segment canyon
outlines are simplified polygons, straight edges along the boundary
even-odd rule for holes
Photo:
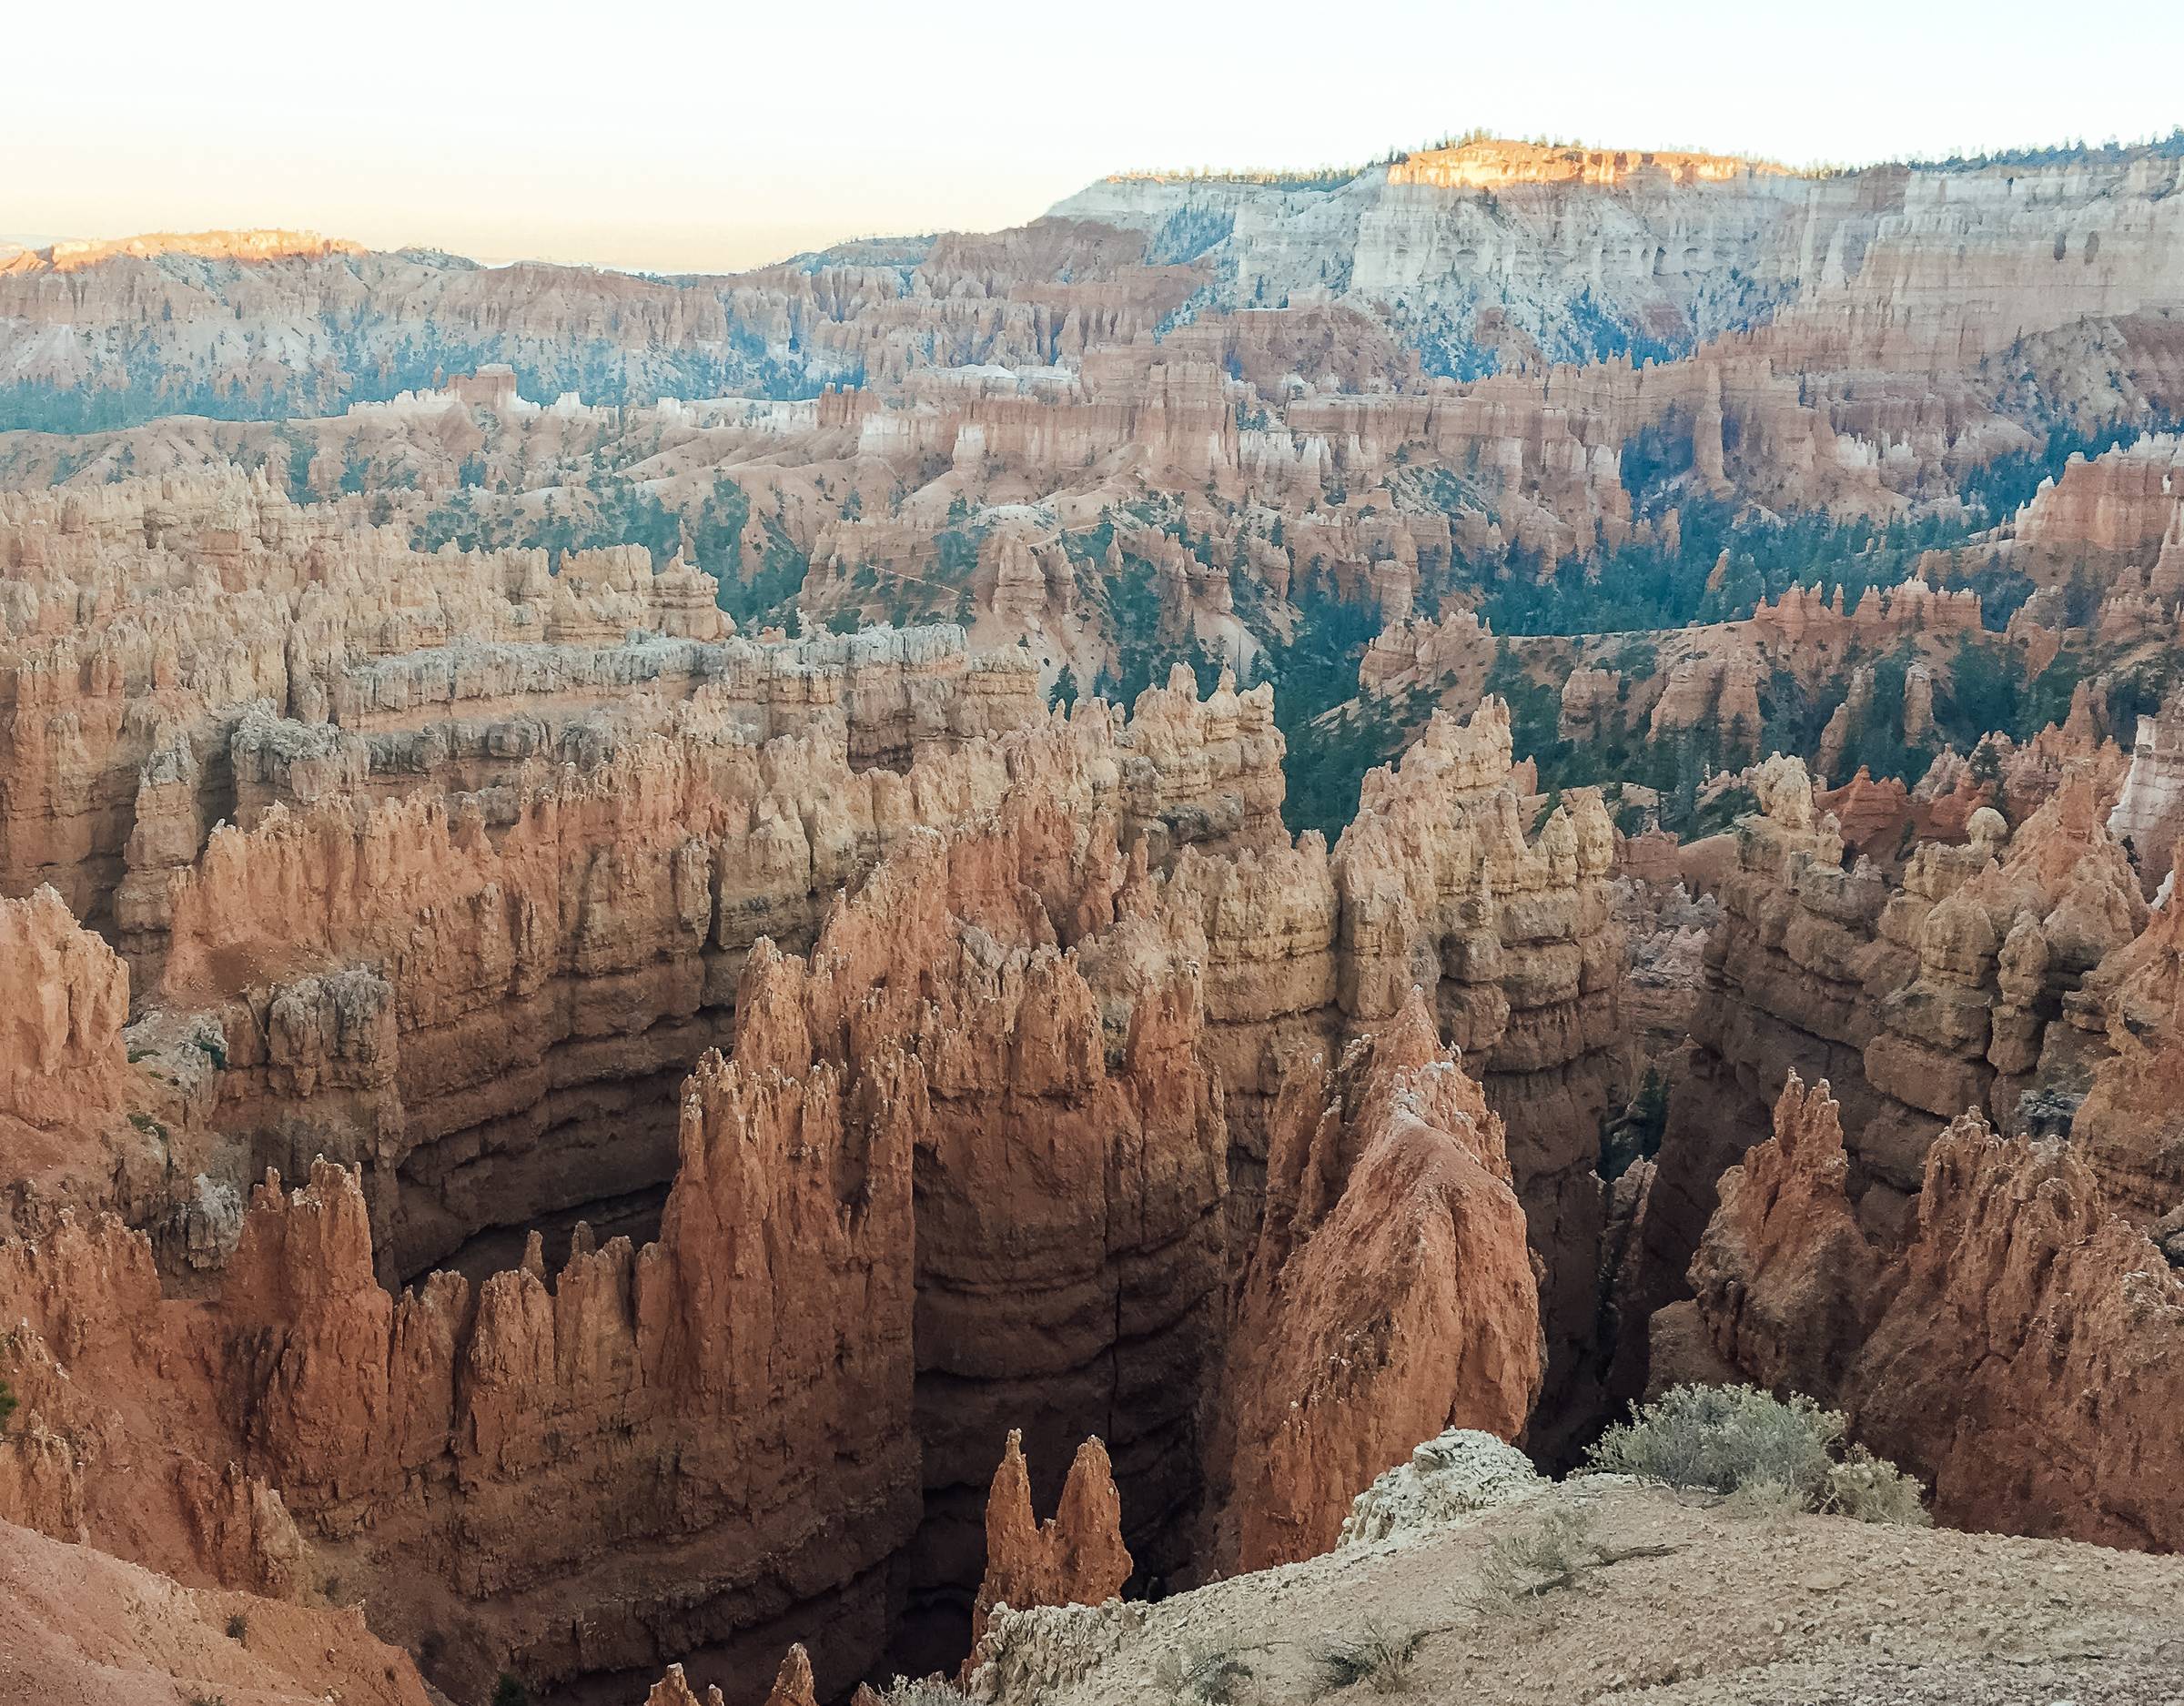
[[[1259,1304],[1254,1355],[1299,1357],[1329,1334],[1475,1339],[1448,1368],[1407,1377],[1427,1426],[1477,1413],[1520,1430],[1541,1382],[1541,1304],[1501,1125],[1440,1033],[1457,1025],[1512,1111],[1605,1092],[1614,953],[1604,893],[1613,831],[1582,794],[1525,839],[1500,707],[1440,723],[1337,848],[1285,833],[1270,689],[1199,694],[1188,670],[1120,712],[1046,710],[1022,654],[973,655],[954,629],[748,642],[664,572],[612,608],[634,628],[618,645],[535,609],[588,585],[571,563],[543,589],[524,555],[400,557],[360,611],[334,590],[350,567],[313,518],[258,486],[115,488],[111,532],[34,514],[17,533],[22,605],[96,610],[102,539],[137,536],[152,501],[173,583],[142,580],[125,615],[20,638],[13,730],[31,894],[0,907],[39,973],[8,1029],[28,1045],[5,1111],[51,1158],[15,1183],[7,1378],[23,1408],[8,1450],[41,1449],[11,1516],[193,1580],[368,1601],[440,1686],[474,1691],[504,1672],[586,1700],[677,1657],[693,1681],[731,1686],[792,1627],[838,1690],[893,1650],[922,1667],[964,1650],[984,1562],[981,1482],[1005,1434],[1051,1465],[1088,1431],[1105,1438],[1139,1570],[1183,1574],[1200,1523],[1233,1533],[1229,1469],[1204,1418],[1263,1408],[1223,1366],[1228,1294],[1271,1189],[1288,1246],[1334,1204],[1296,1203],[1303,1136],[1251,1105],[1304,1098],[1343,1037],[1402,1017],[1406,1067],[1456,1093],[1417,1212],[1454,1239],[1387,1296]],[[1312,1176],[1332,1193],[1396,1138],[1344,1136],[1391,1117],[1389,1086],[1320,1118]],[[1430,1325],[1414,1312],[1478,1249],[1510,1270],[1499,1291]],[[1404,1440],[1389,1433],[1316,1496],[1316,1530]],[[1463,907],[1471,957],[1415,984]],[[1584,1188],[1565,1164],[1523,1181],[1551,1203]],[[1331,1401],[1337,1436],[1372,1410],[1370,1392]],[[115,1469],[158,1461],[155,1491]]]
[[[2184,1306],[2175,846],[2184,828],[2184,148],[2165,144],[1807,174],[1746,159],[1468,138],[1343,173],[1114,177],[1012,231],[863,241],[735,278],[661,278],[369,248],[295,230],[150,236],[0,253],[0,1566],[25,1591],[0,1628],[0,1683],[258,1700],[870,1706],[899,1674],[996,1701],[1120,1698],[1178,1622],[1357,1564],[1385,1590],[1485,1503],[1393,1519],[1385,1480],[1471,1460],[1539,1498],[1628,1403],[1691,1382],[1808,1394],[1919,1482],[1945,1526],[2154,1552],[2181,1545],[2168,1358]],[[1683,1549],[1741,1544],[1631,1489],[1600,1495],[1615,1521]]]

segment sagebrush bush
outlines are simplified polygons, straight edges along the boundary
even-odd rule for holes
[[[1406,1691],[1411,1685],[1411,1667],[1426,1635],[1421,1630],[1397,1636],[1369,1619],[1360,1635],[1329,1644],[1313,1655],[1323,1683],[1328,1689],[1341,1689],[1362,1682],[1377,1694]]]
[[[1490,1601],[1506,1605],[1575,1585],[1582,1571],[1601,1556],[1591,1513],[1558,1505],[1532,1525],[1496,1539],[1490,1547],[1481,1577]]]
[[[1825,1497],[1820,1508],[1864,1521],[1909,1526],[1930,1526],[1931,1518],[1923,1502],[1924,1489],[1916,1478],[1855,1445],[1831,1469]]]
[[[1867,1521],[1919,1524],[1927,1521],[1916,1479],[1860,1447],[1845,1446],[1845,1418],[1799,1394],[1783,1401],[1756,1388],[1694,1386],[1678,1387],[1650,1406],[1633,1407],[1632,1421],[1611,1427],[1588,1451],[1588,1467],[1592,1472],[1623,1474],[1665,1486],[1747,1497],[1766,1503],[1786,1500],[1805,1510],[1835,1512]]]
[[[1166,1691],[1168,1701],[1189,1706],[1239,1706],[1254,1681],[1254,1671],[1236,1649],[1194,1646],[1185,1652],[1170,1651],[1163,1655],[1156,1667],[1156,1681]]]
[[[880,1695],[886,1706],[969,1706],[969,1696],[940,1676],[934,1675],[917,1679],[897,1676],[892,1685]]]

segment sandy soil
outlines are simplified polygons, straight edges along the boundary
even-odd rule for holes
[[[310,1608],[240,1594],[192,1589],[85,1546],[66,1544],[0,1522],[0,1706],[427,1706],[430,1696],[409,1657],[372,1638],[358,1611]]]

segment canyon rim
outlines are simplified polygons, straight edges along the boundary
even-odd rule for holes
[[[1465,134],[1340,170],[1117,173],[1007,229],[859,239],[736,274],[635,273],[249,228],[0,245],[0,1701],[802,1706],[1331,1699],[1410,1689],[1503,1700],[2164,1699],[2184,1536],[2184,135],[1847,167]],[[1804,1441],[1803,1469],[1665,1469],[1652,1442],[1730,1454],[1754,1416]],[[2025,1632],[2027,1571],[2086,1632]]]

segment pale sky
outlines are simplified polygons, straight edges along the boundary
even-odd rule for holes
[[[564,0],[110,0],[83,7],[17,1],[0,9],[0,239],[271,225],[308,227],[385,247],[424,243],[489,258],[534,257],[656,270],[741,268],[860,234],[990,228],[1025,221],[1083,184],[1117,168],[1345,165],[1473,126],[1623,146],[1699,146],[1810,163],[2164,133],[2184,119],[2184,3],[2109,0],[2081,9],[2021,0],[1853,0],[1785,7],[1774,0],[1471,5],[1447,0],[1078,3],[670,0],[581,6]]]

